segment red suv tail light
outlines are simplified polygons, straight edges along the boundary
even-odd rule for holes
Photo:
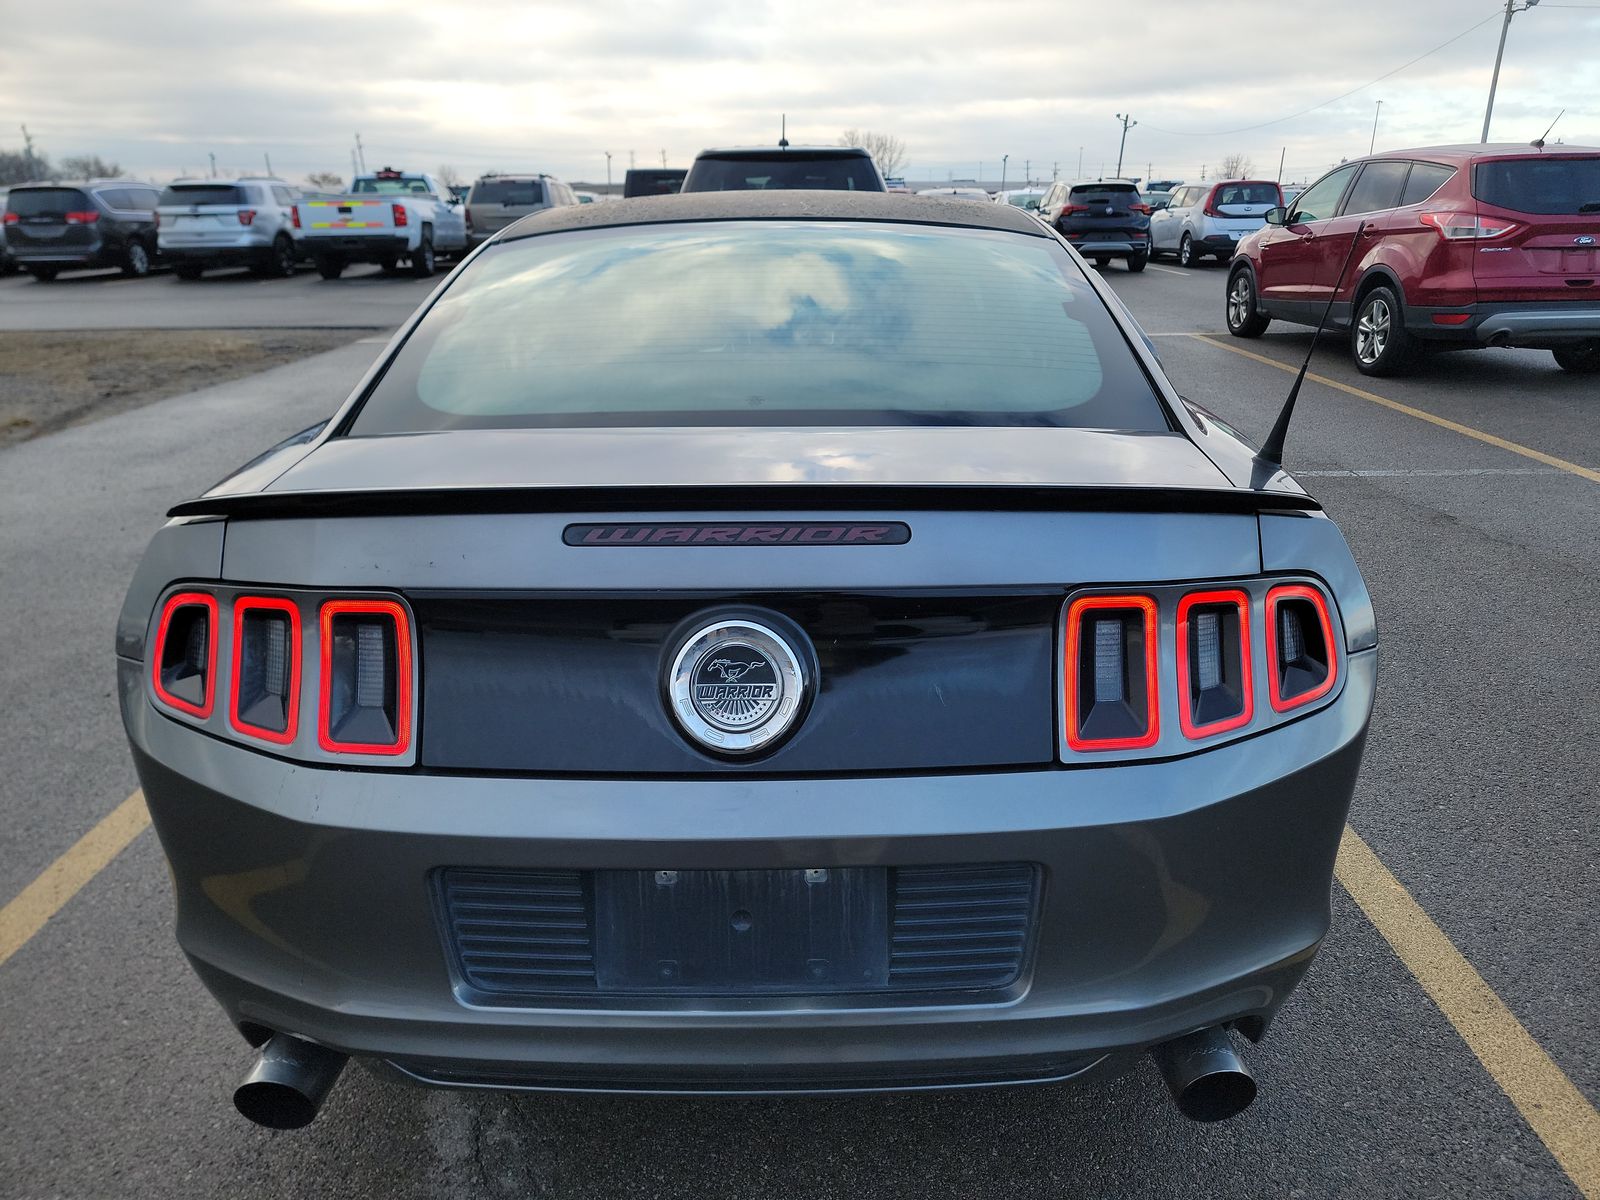
[[[237,217],[238,221],[241,226],[251,226],[256,215],[256,210],[242,209],[237,212]]]
[[[1253,701],[1248,594],[1240,589],[1193,592],[1180,599],[1176,619],[1179,708],[1180,725],[1186,738],[1196,739],[1242,727],[1253,718]]]
[[[302,227],[301,217],[297,205],[291,208],[291,219],[293,228],[298,229]]]
[[[1281,713],[1309,703],[1329,693],[1337,680],[1338,659],[1327,602],[1320,591],[1307,585],[1293,584],[1271,588],[1266,597],[1267,647],[1271,706]]]
[[[1066,742],[1073,751],[1138,749],[1154,745],[1159,737],[1157,662],[1157,605],[1151,597],[1138,595],[1086,596],[1073,601],[1067,611],[1063,677],[1065,686]]]
[[[3,223],[6,225],[14,225],[20,223],[20,215],[16,213],[8,212],[4,214]]]
[[[394,227],[407,227],[409,220],[409,213],[405,206],[394,202],[391,206]]]
[[[1505,236],[1521,228],[1517,223],[1498,218],[1489,218],[1463,212],[1423,212],[1417,218],[1423,223],[1436,229],[1445,240],[1487,240]]]
[[[100,216],[99,212],[95,210],[66,212],[64,216],[65,223],[70,225],[85,224],[92,224],[98,221]]]
[[[199,592],[182,592],[170,596],[163,606],[151,655],[153,688],[158,699],[170,708],[203,719],[209,717],[214,704],[218,615],[218,604],[213,596]]]
[[[301,623],[298,607],[286,599],[271,597],[239,597],[234,603],[233,643],[229,714],[230,725],[238,732],[279,745],[294,741],[298,724],[301,648]]]
[[[411,742],[412,674],[411,637],[406,609],[394,601],[348,601],[324,602],[320,617],[320,696],[317,738],[322,749],[332,753],[398,755],[407,752]]]

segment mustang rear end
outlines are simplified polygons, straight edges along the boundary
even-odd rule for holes
[[[879,196],[728,193],[559,210],[508,230],[447,280],[329,426],[289,441],[174,513],[137,572],[118,629],[120,696],[137,768],[176,883],[178,937],[196,971],[261,1057],[235,1100],[252,1119],[286,1127],[309,1122],[349,1055],[426,1084],[537,1090],[822,1092],[1058,1081],[1118,1065],[1150,1049],[1184,1112],[1208,1120],[1238,1112],[1255,1092],[1231,1034],[1260,1039],[1328,931],[1330,875],[1372,708],[1376,650],[1371,604],[1340,532],[1302,490],[1172,393],[1123,311],[1057,236],[1015,210]]]

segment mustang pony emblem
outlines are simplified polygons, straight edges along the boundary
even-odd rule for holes
[[[706,664],[706,669],[717,671],[725,682],[735,682],[747,673],[761,664],[757,662],[735,662],[728,659],[720,658]]]

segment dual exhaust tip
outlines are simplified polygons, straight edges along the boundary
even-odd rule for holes
[[[312,1123],[347,1062],[347,1055],[281,1032],[261,1046],[256,1063],[234,1094],[234,1105],[243,1116],[260,1125],[277,1130],[299,1129]],[[1151,1055],[1182,1115],[1199,1122],[1216,1122],[1239,1114],[1254,1101],[1257,1090],[1254,1078],[1232,1046],[1227,1030],[1217,1025],[1152,1047]]]

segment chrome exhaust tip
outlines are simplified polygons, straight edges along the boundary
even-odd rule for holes
[[[1216,1025],[1152,1047],[1150,1052],[1167,1085],[1180,1112],[1194,1121],[1213,1122],[1228,1119],[1247,1109],[1256,1097],[1257,1086],[1253,1076],[1232,1046],[1226,1029]]]
[[[240,1113],[253,1122],[271,1129],[297,1129],[308,1125],[316,1116],[347,1061],[346,1055],[291,1035],[280,1033],[274,1035],[259,1049],[256,1063],[234,1093],[234,1104]]]

